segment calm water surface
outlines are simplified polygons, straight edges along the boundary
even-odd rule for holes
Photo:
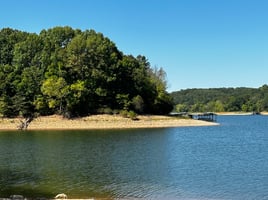
[[[268,200],[268,116],[219,116],[218,120],[222,125],[214,127],[196,127],[128,130],[92,131],[52,131],[0,132],[0,197],[7,197],[13,194],[21,194],[27,197],[53,197],[59,193],[65,193],[71,198],[111,198],[142,199],[193,199],[210,200],[214,199],[225,200],[229,199],[236,200]]]

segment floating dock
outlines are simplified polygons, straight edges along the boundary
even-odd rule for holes
[[[217,115],[215,113],[209,112],[205,112],[207,113],[194,113],[188,114],[189,117],[193,119],[208,121],[215,122],[217,121]]]
[[[188,117],[192,119],[208,121],[212,122],[216,122],[217,120],[217,114],[213,113],[213,112],[197,113],[179,112],[181,113],[172,112],[174,113],[170,113],[170,116],[183,117]]]

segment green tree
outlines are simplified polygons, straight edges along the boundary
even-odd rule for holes
[[[30,66],[32,67],[25,67],[21,75],[21,79],[19,83],[18,81],[16,95],[13,97],[15,101],[14,102],[15,107],[20,111],[22,115],[26,117],[31,116],[36,112],[34,103],[36,96],[41,94],[40,88],[42,79],[42,71],[38,68],[34,66]]]
[[[143,99],[140,95],[136,95],[138,96],[133,97],[132,102],[133,109],[138,113],[140,113],[140,114],[144,112],[144,103]]]
[[[72,84],[68,87],[68,94],[66,98],[67,105],[66,110],[67,114],[68,112],[69,117],[71,117],[74,115],[83,115],[88,113],[84,113],[88,111],[88,107],[90,107],[93,105],[89,105],[85,106],[85,105],[90,103],[90,101],[87,97],[88,92],[84,81],[78,80],[78,81]]]
[[[190,111],[193,112],[205,112],[205,109],[204,104],[200,103],[195,103],[197,104],[192,105]]]
[[[215,103],[214,107],[215,105],[214,110],[216,112],[224,112],[224,107],[223,103],[219,100],[216,100]]]
[[[14,30],[10,28],[4,28],[0,30],[0,64],[3,65],[12,65],[14,53],[14,48],[17,43],[25,40],[28,34],[28,33],[16,30]]]
[[[112,109],[122,109],[128,111],[133,110],[139,113],[144,113],[167,114],[172,108],[172,99],[166,90],[166,75],[163,69],[153,69],[145,56],[140,56],[125,55],[117,49],[116,45],[111,40],[100,33],[97,33],[93,30],[75,30],[70,27],[67,26],[63,27],[56,27],[46,30],[42,30],[39,34],[27,33],[7,28],[0,30],[0,114],[4,116],[31,115],[37,112],[40,114],[48,114],[59,113],[67,116],[82,115],[93,113],[102,108],[110,111]]]
[[[22,72],[24,68],[34,66],[40,68],[41,66],[41,52],[43,48],[43,44],[41,40],[37,34],[29,34],[26,40],[16,43],[14,50],[13,64],[16,68],[17,73],[21,73]]]
[[[47,96],[47,100],[49,108],[56,109],[59,113],[63,113],[63,112],[66,107],[66,98],[69,92],[69,88],[65,80],[61,77],[51,76],[50,78],[46,79],[42,85],[41,90],[43,94],[43,95]]]
[[[177,104],[175,107],[175,111],[178,112],[188,112],[189,110],[188,106],[185,104]]]
[[[155,68],[153,72],[151,74],[151,80],[153,84],[154,86],[155,84],[156,96],[153,105],[153,113],[158,114],[166,114],[170,112],[173,108],[173,102],[172,97],[168,94],[166,90],[167,88],[166,74],[162,67],[159,69]]]

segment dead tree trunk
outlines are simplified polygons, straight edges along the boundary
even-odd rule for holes
[[[21,120],[21,122],[18,126],[18,128],[17,126],[18,130],[26,130],[27,128],[34,118],[31,116],[32,117],[28,117],[23,120]]]

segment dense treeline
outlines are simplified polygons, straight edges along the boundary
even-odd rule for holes
[[[0,115],[9,117],[21,115],[22,116],[27,116],[35,114],[46,115],[57,113],[69,117],[86,115],[99,112],[109,112],[121,110],[132,111],[139,113],[166,114],[172,109],[172,100],[170,96],[166,91],[166,75],[162,68],[158,69],[151,67],[145,56],[134,57],[131,55],[125,55],[117,49],[115,44],[101,33],[97,33],[93,30],[87,30],[83,31],[69,27],[55,27],[47,30],[43,30],[38,34],[24,32],[8,28],[1,29],[0,34]]]
[[[229,112],[234,111],[255,112],[268,111],[268,85],[264,85],[259,88],[223,88],[201,89],[188,89],[175,92],[171,93],[172,98],[173,97],[175,105],[175,110],[179,112]]]

